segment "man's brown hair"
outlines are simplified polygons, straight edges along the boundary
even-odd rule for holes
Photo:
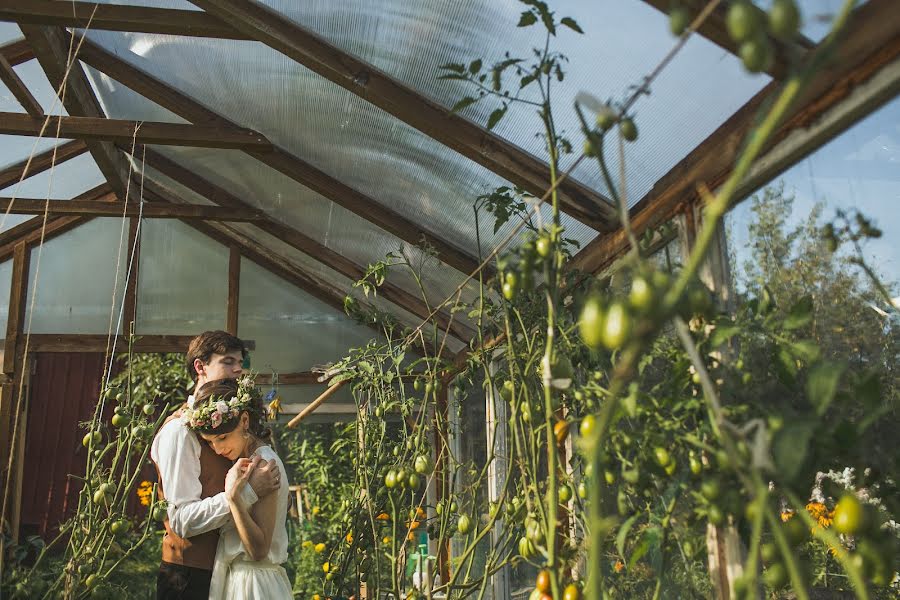
[[[194,366],[194,360],[199,359],[204,363],[209,363],[213,354],[226,354],[236,351],[240,351],[244,360],[247,355],[247,350],[243,341],[237,337],[225,331],[217,330],[205,332],[192,339],[187,349],[186,362],[188,371],[194,382],[199,378]]]

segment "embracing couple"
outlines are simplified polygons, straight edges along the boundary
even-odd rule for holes
[[[166,420],[153,441],[150,455],[158,470],[160,494],[168,504],[157,589],[157,599],[213,600],[292,599],[291,586],[281,565],[287,558],[288,539],[285,525],[290,493],[284,467],[268,442],[271,432],[265,425],[266,412],[261,395],[250,378],[241,374],[247,348],[240,339],[224,331],[208,331],[191,340],[187,353],[187,367],[197,385],[182,408]]]

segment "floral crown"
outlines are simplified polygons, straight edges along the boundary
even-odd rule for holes
[[[244,411],[252,412],[261,397],[261,393],[255,384],[255,377],[251,375],[245,375],[237,380],[238,388],[236,394],[230,398],[213,395],[209,398],[195,403],[182,411],[182,418],[189,428],[194,430],[218,428],[221,424],[237,417]]]

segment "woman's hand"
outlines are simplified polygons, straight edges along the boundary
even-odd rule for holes
[[[248,483],[250,476],[259,462],[259,457],[254,457],[254,459],[241,458],[233,465],[226,475],[225,486],[226,497],[231,504],[236,504],[241,502],[241,492]]]

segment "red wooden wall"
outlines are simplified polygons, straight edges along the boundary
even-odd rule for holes
[[[87,451],[80,443],[85,432],[77,424],[91,419],[98,398],[104,365],[104,355],[100,353],[37,353],[33,355],[25,444],[25,456],[21,507],[20,530],[22,537],[33,534],[44,536],[52,534],[59,524],[76,512],[81,481],[68,475],[83,476]],[[132,514],[141,509],[133,490],[129,497],[129,510]],[[155,480],[155,472],[149,465],[145,470],[143,479]],[[106,408],[107,418],[112,416],[112,406]]]

